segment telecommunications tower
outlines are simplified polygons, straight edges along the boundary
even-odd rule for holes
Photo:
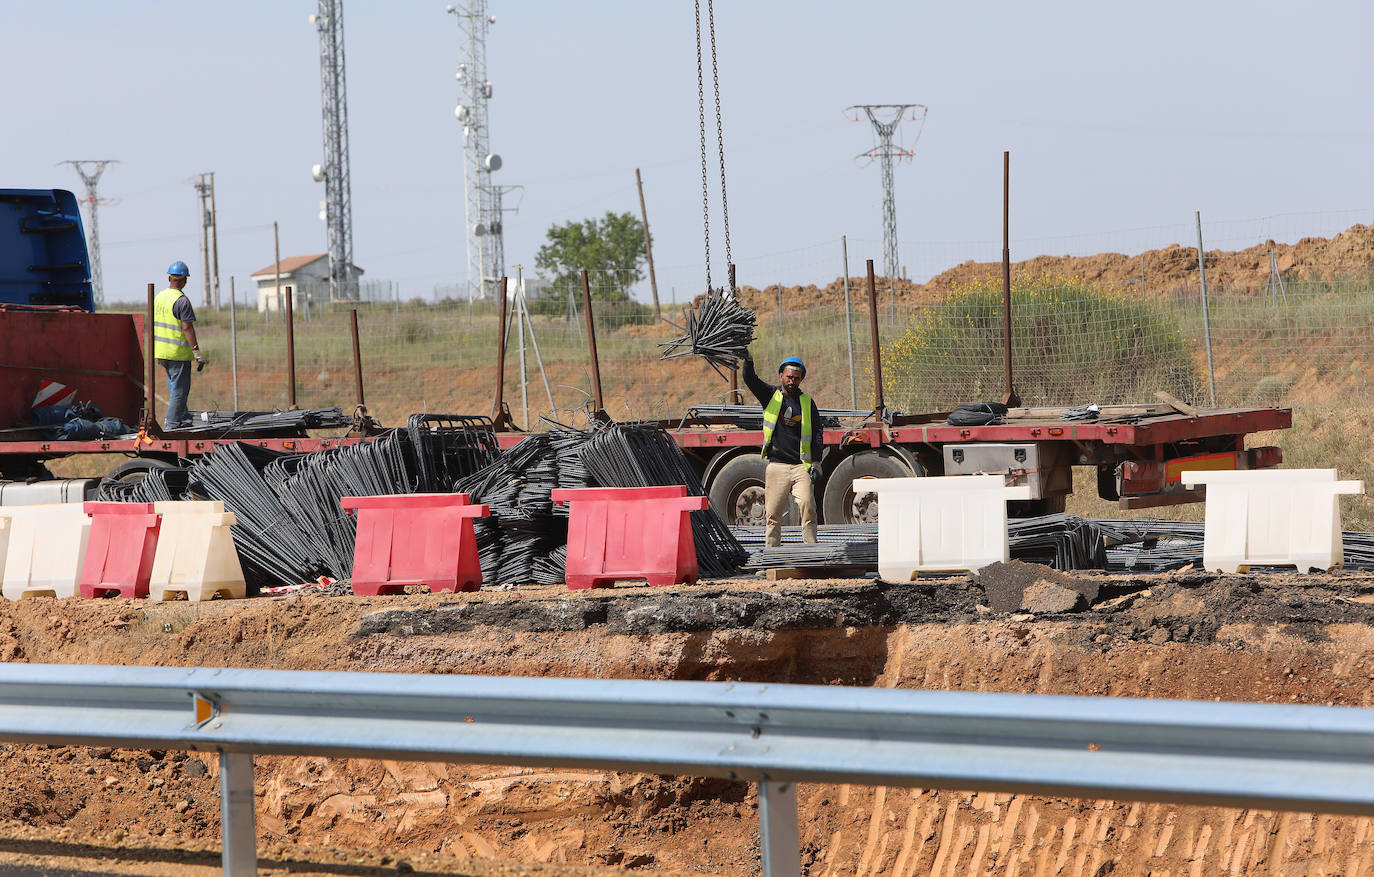
[[[863,168],[876,159],[880,161],[883,192],[883,274],[890,278],[898,278],[900,271],[897,238],[893,167],[896,160],[910,161],[914,156],[914,148],[923,127],[928,107],[917,104],[901,105],[861,105],[849,107],[846,111],[846,117],[853,121],[869,120],[874,131],[876,142],[871,149],[856,156],[856,160]],[[917,128],[909,149],[893,139],[903,121],[917,122]]]
[[[353,238],[351,216],[351,190],[349,162],[343,12],[343,0],[318,0],[317,13],[308,17],[319,33],[323,138],[323,162],[312,169],[314,179],[325,184],[326,195],[322,210],[327,229],[330,300],[359,298],[353,263]]]
[[[81,200],[87,205],[87,240],[89,253],[94,303],[98,309],[104,305],[98,219],[98,206],[102,203],[113,203],[108,199],[100,199],[97,193],[97,184],[105,168],[109,165],[118,162],[114,160],[102,160],[86,161],[71,160],[58,163],[71,165],[81,178],[85,186],[85,198]]]
[[[447,6],[446,12],[456,16],[463,39],[463,51],[456,75],[460,90],[459,102],[454,111],[458,122],[463,126],[465,209],[465,230],[470,298],[492,295],[505,271],[502,214],[502,188],[492,183],[491,175],[503,166],[500,156],[490,151],[488,103],[492,96],[492,84],[487,77],[486,52],[487,34],[496,17],[487,14],[487,0],[466,0]]]

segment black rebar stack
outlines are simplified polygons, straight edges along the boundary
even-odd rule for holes
[[[566,546],[567,530],[566,510],[552,505],[551,492],[556,487],[586,487],[586,473],[579,453],[588,436],[579,432],[560,430],[530,435],[485,468],[457,481],[454,491],[469,494],[472,502],[490,506],[490,517],[473,520],[484,581],[491,584],[515,584],[533,582],[555,583],[563,581],[563,563],[552,555]]]
[[[679,445],[657,424],[614,424],[594,433],[581,449],[581,458],[594,484],[605,487],[637,487],[685,485],[690,496],[705,496],[699,480]],[[747,553],[714,509],[690,512],[700,574],[705,577],[726,577],[736,572],[746,559]]]
[[[689,354],[703,356],[713,367],[736,368],[754,339],[756,317],[753,311],[741,306],[736,298],[726,294],[723,288],[709,289],[694,311],[691,306],[684,309],[685,326],[677,326],[686,333],[676,340],[658,344],[663,350],[661,358],[666,359]]]
[[[237,520],[232,531],[250,594],[261,588],[309,581],[327,572],[309,542],[262,476],[262,471],[273,462],[287,455],[243,443],[221,444],[190,467],[190,492],[223,502],[226,511],[233,513]]]
[[[415,460],[419,481],[417,487],[418,492],[452,492],[456,482],[486,467],[500,455],[490,418],[480,416],[427,414],[412,414],[408,419],[406,428]]]
[[[408,432],[395,430],[373,441],[360,443],[339,449],[280,458],[264,467],[264,478],[315,552],[314,558],[335,579],[351,577],[357,519],[342,509],[340,498],[348,496],[386,495],[412,492],[416,478],[407,465]]]
[[[149,468],[141,479],[126,481],[102,481],[97,496],[98,501],[115,502],[148,503],[181,499],[187,488],[189,478],[187,468],[189,461],[180,460],[181,468],[169,468],[159,467]]]

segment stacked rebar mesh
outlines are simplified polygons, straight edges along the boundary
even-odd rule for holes
[[[415,477],[407,453],[411,439],[406,433],[395,431],[374,441],[321,452],[283,457],[264,467],[263,476],[313,550],[315,562],[336,580],[351,577],[357,519],[343,510],[340,501],[342,497],[398,494],[414,492]]]
[[[528,436],[489,465],[456,483],[455,491],[469,494],[472,502],[489,505],[490,517],[473,519],[483,580],[491,584],[542,583],[562,583],[567,534],[567,510],[553,505],[551,493],[554,488],[583,488],[589,486],[581,452],[588,434],[574,431],[559,430]]]
[[[689,495],[704,496],[705,492],[680,446],[657,424],[615,424],[593,434],[582,449],[581,458],[592,480],[597,486],[612,487],[686,486]],[[700,574],[705,577],[724,577],[735,573],[746,560],[747,553],[715,510],[709,509],[690,512]]]
[[[148,469],[141,479],[122,481],[101,481],[96,499],[108,502],[148,503],[181,499],[187,488],[189,478],[185,468],[173,468],[156,466]]]
[[[737,299],[720,288],[708,290],[694,310],[691,306],[684,309],[684,325],[673,323],[685,335],[673,341],[660,343],[663,359],[686,355],[702,355],[715,369],[738,367],[754,338],[756,319],[754,312],[740,305]]]

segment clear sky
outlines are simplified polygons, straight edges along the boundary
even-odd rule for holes
[[[872,146],[872,130],[843,116],[850,104],[916,102],[930,109],[913,161],[895,170],[902,261],[918,280],[967,258],[1000,259],[1002,150],[1012,152],[1012,257],[1194,243],[1193,211],[1201,210],[1209,245],[1228,248],[1336,231],[1374,218],[1373,5],[1366,0],[1271,2],[850,2],[720,0],[716,9],[732,243],[741,283],[828,282],[841,274],[839,239],[847,234],[853,273],[870,257],[882,265],[879,167],[859,168],[853,157]],[[107,300],[137,300],[173,259],[187,260],[200,290],[198,202],[190,178],[216,172],[223,286],[273,262],[271,222],[280,221],[282,256],[324,252],[323,187],[309,176],[322,151],[318,41],[303,0],[74,2],[3,0],[5,121],[0,139],[0,187],[82,188],[66,159],[118,159],[101,180],[100,228]],[[495,23],[488,42],[492,147],[505,159],[498,181],[526,187],[518,211],[506,221],[506,263],[530,266],[550,224],[638,208],[633,169],[643,169],[661,291],[682,298],[704,286],[693,6],[685,0],[489,0]],[[465,279],[461,128],[454,118],[461,35],[443,0],[346,0],[345,19],[355,259],[369,278],[397,281],[406,298]],[[718,209],[713,211],[714,279],[724,271]]]

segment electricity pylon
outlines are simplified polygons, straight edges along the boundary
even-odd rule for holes
[[[115,160],[90,160],[86,161],[71,160],[58,163],[72,166],[81,178],[85,186],[85,197],[83,201],[87,206],[87,239],[90,261],[94,303],[98,309],[104,305],[98,218],[98,206],[102,203],[114,203],[108,199],[101,200],[97,193],[97,184],[105,168],[110,164],[119,163]]]
[[[914,146],[920,135],[926,117],[927,107],[917,104],[899,105],[858,105],[847,108],[845,116],[853,121],[868,120],[871,124],[877,141],[871,149],[855,157],[863,168],[876,159],[880,161],[883,192],[883,274],[891,279],[899,276],[899,263],[897,237],[893,168],[896,161],[910,161],[914,156]],[[903,121],[917,122],[918,126],[909,149],[893,139]]]

